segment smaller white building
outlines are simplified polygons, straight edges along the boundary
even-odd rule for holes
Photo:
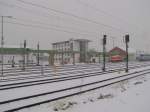
[[[38,60],[37,55],[38,57],[37,52],[38,54],[37,50],[33,50],[33,49],[26,48],[26,50],[22,49],[24,48],[11,47],[11,48],[6,47],[4,48],[3,49],[3,54],[1,48],[0,50],[0,64],[2,61],[2,54],[3,56],[3,64],[7,65],[11,65],[13,64],[17,66],[21,66],[23,65],[23,61],[25,58],[25,65],[36,65],[37,63],[37,58]],[[49,57],[48,50],[40,50],[39,53],[39,63],[40,61],[39,65],[40,64],[48,65],[49,63],[49,59],[48,59]]]

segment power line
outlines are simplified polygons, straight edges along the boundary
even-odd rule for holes
[[[19,8],[19,11],[20,11],[20,9],[26,12],[31,13],[35,15],[36,14],[36,16],[39,16],[40,13],[39,11],[35,13],[33,12],[33,10],[29,10],[29,9],[24,8],[21,6],[15,4],[15,5],[14,4],[13,5],[12,4],[5,3],[0,1],[0,5],[4,5],[10,8],[15,7],[15,8]],[[56,17],[57,19],[59,19],[59,20],[65,20],[66,21],[66,18],[65,19],[61,17],[55,15],[52,15],[50,13],[42,13],[42,17],[44,17],[50,19],[50,17],[49,16],[53,16],[53,17]],[[48,15],[45,15],[45,14],[48,14]],[[67,20],[67,22],[70,22]],[[48,15],[50,15],[48,16]],[[44,15],[43,14],[44,14]]]
[[[96,32],[83,31],[70,27],[69,27],[57,25],[45,23],[38,21],[29,20],[25,19],[20,19],[13,17],[12,19],[20,20],[23,21],[28,22],[32,22],[45,25],[50,25],[56,27],[66,28],[74,30],[77,30],[81,32],[94,33],[95,33],[99,34]],[[26,8],[21,7],[13,4],[12,6],[12,4],[8,4],[0,1],[1,6],[2,4],[7,6],[11,8],[14,7],[20,8],[24,10],[24,11],[29,11],[28,12],[32,13],[32,11],[27,9],[27,10],[26,9]],[[49,20],[49,17],[48,16],[44,16],[47,17]],[[59,16],[54,16],[57,17]],[[61,17],[60,19],[62,19]],[[35,13],[34,12],[34,14],[35,14]],[[51,16],[52,16],[52,15],[51,14]]]
[[[118,20],[123,22],[129,25],[133,24],[131,25],[137,27],[139,26],[133,23],[130,23],[123,19],[114,15],[107,12],[96,7],[92,5],[82,1],[83,0],[75,0],[75,1],[80,3],[85,6],[90,8],[93,9],[101,14],[103,14],[111,17]],[[143,30],[142,28],[141,30]]]
[[[81,32],[91,33],[92,35],[92,33],[95,34],[100,34],[96,32],[91,32],[87,31],[74,28],[66,26],[62,26],[54,24],[44,23],[39,21],[31,20],[23,19],[19,19],[15,17],[12,18],[12,19],[21,21],[30,22],[43,25],[46,26],[44,25],[48,26],[52,26],[58,28],[65,28],[78,31]]]
[[[12,4],[10,5],[10,4],[4,3],[0,1],[0,3],[2,3],[3,5],[5,5],[11,8],[11,7],[16,7],[16,8],[22,9],[23,11],[27,11],[28,13],[32,13],[35,14],[35,13],[33,13],[33,10],[28,10],[29,9],[23,8],[22,6],[15,5],[13,4],[13,5]],[[42,16],[42,17],[45,17],[49,19],[49,17],[48,16]],[[54,16],[58,18],[59,16]],[[59,19],[63,19],[63,18],[59,18]],[[92,32],[92,33],[96,33],[96,32]],[[45,13],[45,14],[47,14]],[[19,10],[20,11],[20,10]],[[38,15],[39,16],[39,15]],[[52,16],[52,15],[51,15]],[[17,18],[18,19],[18,18]],[[82,31],[83,32],[83,31]],[[85,32],[85,31],[84,32]],[[87,32],[87,31],[86,31]],[[89,32],[88,33],[89,33]],[[90,32],[91,33],[91,32]],[[98,34],[99,35],[99,34]],[[101,34],[100,35],[101,35]]]
[[[8,7],[12,8],[12,7],[18,8],[26,12],[31,13],[35,15],[36,14],[36,16],[39,16],[39,14],[41,14],[40,12],[37,12],[35,13],[33,12],[33,10],[30,10],[22,7],[22,6],[15,5],[13,4],[14,5],[6,3],[0,1],[1,4],[0,5],[2,5],[2,4]],[[49,19],[49,16],[48,15],[53,16],[53,17],[56,17],[57,19],[59,19],[59,20],[65,20],[66,21],[64,18],[55,15],[52,15],[48,13],[44,13],[42,12],[42,17],[44,17]],[[48,14],[48,15],[45,15],[45,14]],[[68,19],[67,22],[69,22]],[[20,11],[20,10],[19,11]],[[44,15],[43,14],[44,14]]]
[[[108,25],[98,22],[97,21],[82,17],[75,15],[71,13],[65,12],[51,8],[41,5],[30,2],[25,1],[21,0],[15,0],[21,2],[22,3],[30,5],[35,7],[42,8],[43,9],[52,11],[63,15],[75,18],[81,20],[96,24],[109,28],[116,30],[120,32],[125,32],[121,30],[121,29],[113,27],[113,26]]]
[[[27,27],[30,27],[44,29],[48,29],[57,31],[69,33],[82,35],[95,36],[99,36],[97,35],[102,36],[104,35],[102,34],[97,34],[99,33],[95,34],[92,32],[90,35],[89,31],[87,34],[87,32],[83,33],[85,32],[81,33],[73,31],[72,31],[61,29],[52,28],[44,26],[37,25],[27,24],[14,22],[10,22],[7,21],[3,23],[7,23],[19,25]],[[18,18],[12,17],[12,19],[20,20]],[[23,20],[25,20],[24,18]],[[82,32],[81,30],[80,32]],[[35,21],[34,20],[34,22],[35,22]],[[58,26],[58,28],[59,28],[59,27]],[[93,33],[93,34],[92,35],[92,33]],[[111,35],[111,37],[112,37],[112,36]]]
[[[92,5],[82,1],[83,0],[75,0],[75,1],[80,3],[85,6],[95,10],[96,11],[100,13],[105,15],[110,16],[119,20],[123,22],[126,22],[124,20],[111,14],[106,12],[106,11],[99,9],[93,6]]]
[[[67,30],[59,29],[47,27],[38,25],[34,25],[21,23],[13,22],[4,22],[7,23],[14,24],[23,26],[28,27],[30,27],[42,29],[47,29],[48,31],[48,29],[57,31],[62,32],[74,34],[84,35],[93,36],[97,36],[99,35],[95,35],[86,33],[81,33]]]
[[[34,14],[35,15],[39,17],[39,15],[43,15],[41,16],[44,17],[48,19],[50,19],[50,15],[52,17],[56,17],[54,18],[61,20],[69,22],[68,21],[67,19],[66,21],[66,17],[65,19],[59,16],[53,14],[53,15],[49,13],[46,13],[42,12],[42,13],[39,11],[36,12],[36,11],[28,9],[29,8],[24,8],[23,6],[15,5],[17,4],[13,5],[15,4],[10,4],[0,1],[0,5],[2,5],[6,6],[10,8],[14,8],[14,7],[19,9],[19,10],[16,11],[20,11],[20,9],[24,11],[28,13]]]

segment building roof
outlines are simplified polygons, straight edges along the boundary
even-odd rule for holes
[[[70,39],[66,41],[63,41],[52,43],[54,46],[56,44],[67,43],[71,40],[77,41],[81,41],[92,42],[90,40],[86,39]]]
[[[115,50],[119,50],[123,52],[127,52],[126,51],[116,46],[117,47],[115,47],[108,52],[111,52]]]
[[[75,39],[75,41],[81,41],[92,42],[90,40],[86,39]]]
[[[6,54],[22,54],[24,50],[24,48],[3,48],[3,53]],[[31,49],[30,48],[26,48],[26,52],[31,53],[36,53],[39,51]],[[50,50],[39,50],[40,53],[49,53]],[[0,55],[2,53],[2,49],[0,47]]]
[[[23,52],[23,48],[3,48],[3,53],[6,54],[22,54]],[[2,52],[2,48],[0,48],[0,55]],[[30,49],[29,48],[26,49],[29,53]]]
[[[108,52],[110,55],[113,51],[117,51],[115,50],[122,52],[124,54],[126,54],[126,52],[125,48],[122,47],[122,48],[115,46],[117,47],[115,47]],[[136,53],[136,50],[132,49],[133,48],[128,48],[128,53],[133,54],[131,53]]]
[[[120,54],[126,55],[126,51],[118,47],[115,47],[109,51],[108,54],[110,55],[114,54],[112,55],[116,55],[118,55],[118,53],[118,52],[117,53],[117,54],[116,53],[116,52],[113,51],[117,51],[119,51],[119,54],[122,53]]]
[[[70,41],[62,41],[58,42],[52,43],[53,45],[58,44],[64,43],[68,43]]]

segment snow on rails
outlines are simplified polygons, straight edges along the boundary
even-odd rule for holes
[[[114,64],[115,66],[112,65],[108,67],[108,71],[102,73],[101,69],[97,70],[101,66],[97,64],[87,65],[81,65],[74,67],[76,66],[70,66],[59,68],[59,75],[55,77],[56,76],[52,77],[45,76],[40,78],[31,79],[33,80],[27,79],[23,80],[7,81],[6,80],[10,78],[9,76],[5,78],[6,82],[5,83],[3,79],[1,79],[0,84],[0,111],[9,112],[15,111],[31,107],[50,102],[72,96],[87,92],[104,87],[117,83],[122,81],[127,80],[150,73],[150,66],[149,68],[150,63],[134,63],[130,64],[130,73],[127,73],[123,72],[119,73],[118,70],[124,69],[122,64],[122,69],[119,64]],[[17,76],[16,78],[22,77],[22,74],[21,76]],[[49,73],[52,69],[49,68]],[[36,75],[34,76],[39,76],[40,74]],[[60,74],[63,73],[62,75]],[[82,81],[80,80],[83,79]]]

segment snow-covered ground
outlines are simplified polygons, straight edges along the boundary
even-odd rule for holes
[[[126,81],[107,87],[86,93],[75,96],[61,100],[41,105],[25,109],[19,111],[22,112],[58,112],[56,111],[63,112],[100,112],[98,111],[107,112],[139,112],[137,111],[132,111],[131,106],[132,108],[134,104],[139,108],[146,108],[141,106],[145,105],[143,106],[149,107],[144,104],[149,104],[148,102],[149,100],[150,102],[148,89],[150,84],[150,77],[147,73],[147,75],[138,77],[138,78]],[[119,76],[125,75],[128,74],[123,71],[119,71],[117,72],[88,77],[80,79],[69,80],[58,82],[51,83],[47,83],[40,85],[31,86],[27,87],[4,90],[0,91],[0,102],[5,101],[12,99],[19,98],[32,95],[59,90],[67,88],[74,87],[79,85],[86,84],[93,82],[101,81],[107,79]],[[71,94],[75,92],[83,91],[88,89],[98,87],[112,82],[110,81],[105,81],[101,83],[96,83],[92,85],[74,89],[72,90],[59,92],[55,94],[50,94],[38,97],[25,100],[16,102],[9,103],[5,105],[0,105],[0,112],[6,110],[12,109],[18,107],[35,103],[58,97],[65,95]],[[150,72],[150,66],[145,66],[147,67],[143,67],[130,70],[130,73],[133,73],[133,76],[138,74],[137,71],[144,71],[141,73],[145,73]],[[84,71],[80,72],[76,74],[69,74],[71,75],[84,74],[85,70],[84,67],[80,69]],[[131,76],[126,76],[123,78],[119,78],[111,81],[117,81],[126,78],[130,77]],[[86,71],[87,73],[92,73],[91,69],[92,70],[96,69],[96,67],[94,68],[90,68],[91,70],[90,71]],[[137,100],[139,100],[143,101],[142,103]],[[149,112],[147,111],[142,111],[145,112]],[[127,109],[126,111],[124,110]]]
[[[22,110],[20,111],[23,112],[69,112],[150,112],[150,73],[149,75],[143,76],[138,77],[138,78],[126,81],[107,87],[97,90],[83,94],[69,98],[46,104],[40,105],[35,107]]]

